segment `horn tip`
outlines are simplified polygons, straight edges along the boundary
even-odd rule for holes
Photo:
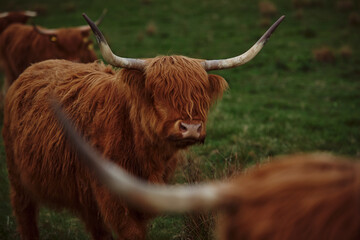
[[[82,15],[91,28],[95,36],[98,43],[100,44],[102,42],[106,43],[106,41],[104,37],[101,32],[93,21],[84,13]]]
[[[285,17],[285,15],[282,15],[266,32],[260,39],[259,42],[265,45],[272,34],[284,19]]]

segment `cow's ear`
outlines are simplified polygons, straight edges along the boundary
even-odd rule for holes
[[[138,95],[143,96],[148,95],[148,94],[145,88],[145,76],[143,72],[138,70],[128,69],[122,69],[121,72],[121,77],[126,84],[129,85],[130,88],[133,93]]]
[[[212,102],[214,102],[218,99],[222,97],[223,92],[228,89],[228,84],[224,78],[218,75],[210,74],[208,74],[208,77],[210,85],[209,94]]]
[[[145,85],[144,74],[144,73],[138,70],[128,69],[123,69],[121,70],[122,74],[122,80],[132,88],[141,89],[143,89]]]

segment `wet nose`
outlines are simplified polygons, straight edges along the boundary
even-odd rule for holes
[[[202,125],[201,123],[195,124],[189,124],[182,122],[181,121],[179,127],[182,134],[184,138],[192,137],[194,138],[198,138],[200,137],[201,127],[202,129]]]

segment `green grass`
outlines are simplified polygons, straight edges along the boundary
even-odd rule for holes
[[[351,156],[360,156],[360,38],[359,25],[351,26],[348,22],[349,12],[360,12],[360,5],[356,0],[351,10],[340,10],[336,8],[336,1],[317,1],[323,5],[303,8],[303,19],[295,18],[295,9],[289,0],[273,0],[278,9],[278,16],[271,18],[272,22],[284,14],[286,18],[257,57],[249,63],[235,69],[213,72],[224,76],[231,88],[211,110],[207,127],[207,137],[205,145],[192,147],[185,158],[195,162],[199,179],[222,178],[236,169],[240,170],[252,164],[267,160],[269,156],[299,152],[324,151]],[[46,1],[4,0],[0,10],[29,9],[36,9],[42,13],[33,22],[51,28],[86,24],[80,14],[85,11],[93,20],[99,16],[103,8],[108,8],[108,13],[100,27],[115,53],[128,57],[152,57],[156,55],[182,54],[192,57],[210,59],[232,57],[248,49],[261,35],[266,29],[259,26],[261,17],[258,11],[258,1],[248,0],[237,1],[233,0],[169,1],[164,0],[132,1],[76,1],[72,2]],[[42,239],[88,239],[81,222],[66,212],[57,213],[47,209],[42,209],[39,223]],[[15,222],[11,214],[8,192],[8,184],[3,143],[1,138],[0,155],[0,239],[17,239]],[[150,227],[149,239],[183,239],[186,234],[186,215],[165,215],[154,220]],[[335,52],[335,61],[331,63],[323,63],[315,60],[311,51],[326,45]],[[341,57],[338,51],[343,45],[349,45],[352,50],[352,56],[346,59]],[[188,176],[180,166],[174,182],[184,182]],[[156,26],[156,31],[151,35],[145,30],[150,22]]]

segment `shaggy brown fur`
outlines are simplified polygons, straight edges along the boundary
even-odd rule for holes
[[[88,138],[92,145],[106,156],[135,175],[150,182],[162,183],[167,181],[174,171],[179,150],[194,143],[182,138],[176,125],[179,120],[189,123],[202,122],[201,139],[205,138],[205,125],[210,104],[218,98],[227,87],[226,81],[220,76],[207,74],[198,61],[180,56],[150,58],[145,72],[123,69],[117,72],[110,67],[97,63],[86,64],[74,63],[63,60],[50,60],[35,64],[25,70],[9,89],[6,96],[3,135],[5,144],[8,170],[11,187],[11,201],[18,224],[18,229],[23,239],[38,239],[36,219],[39,205],[46,205],[57,208],[66,208],[71,210],[81,218],[94,239],[111,239],[110,229],[114,231],[121,239],[144,239],[146,225],[150,216],[128,208],[123,202],[95,180],[86,168],[82,167],[76,155],[65,142],[63,134],[47,104],[50,93],[57,96],[66,111],[78,127],[80,132]]]
[[[89,31],[81,31],[76,28],[61,28],[56,35],[46,35],[38,33],[33,26],[31,26],[20,24],[11,24],[0,36],[0,58],[3,63],[5,74],[4,91],[6,92],[8,88],[27,67],[34,63],[50,59],[65,59],[78,62],[92,62],[97,59],[96,55],[92,48],[92,42],[88,40],[89,35]]]
[[[234,179],[222,205],[222,216],[219,221],[220,239],[250,239],[255,240],[290,239],[294,240],[311,239],[315,240],[342,239],[352,240],[360,239],[360,163],[343,158],[324,154],[314,154],[310,155],[303,155],[287,156]]]

